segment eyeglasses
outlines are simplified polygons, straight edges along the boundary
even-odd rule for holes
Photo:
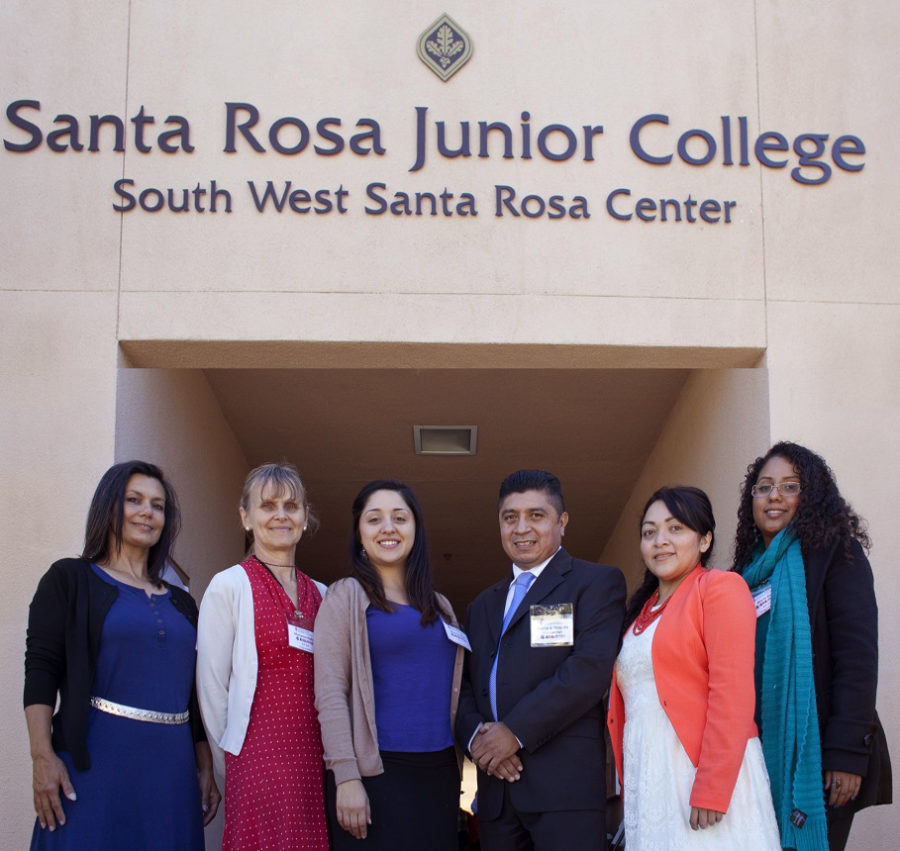
[[[758,484],[751,487],[751,495],[756,498],[763,498],[768,496],[775,490],[779,491],[783,497],[790,497],[797,496],[801,491],[801,483],[790,481],[777,484],[768,483]]]

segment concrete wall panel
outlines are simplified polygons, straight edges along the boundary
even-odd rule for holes
[[[53,560],[81,553],[86,513],[98,479],[112,462],[115,419],[115,302],[108,294],[5,292],[0,295],[0,315],[16,321],[5,321],[0,341],[0,399],[0,469],[2,473],[0,534],[6,543],[4,592],[0,600],[0,676],[3,685],[0,712],[0,738],[6,755],[0,766],[0,783],[6,792],[0,822],[0,847],[19,848],[26,846],[34,819],[28,742],[22,706],[22,674],[28,606],[38,581]]]
[[[686,484],[700,487],[709,495],[717,522],[712,566],[722,569],[730,568],[740,484],[748,463],[768,446],[768,400],[767,375],[765,369],[699,370],[690,376],[623,510],[615,530],[604,547],[601,560],[620,566],[628,579],[631,592],[642,582],[644,569],[640,558],[638,529],[643,506],[651,494],[662,485]]]

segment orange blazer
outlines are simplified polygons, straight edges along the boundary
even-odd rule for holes
[[[697,566],[675,591],[662,614],[652,640],[652,659],[658,697],[687,755],[697,769],[690,797],[691,806],[727,812],[748,740],[758,735],[754,720],[755,698],[754,675],[755,632],[755,609],[749,589],[740,575]],[[623,731],[626,714],[614,671],[611,687],[608,722],[619,778],[624,777],[622,769]]]

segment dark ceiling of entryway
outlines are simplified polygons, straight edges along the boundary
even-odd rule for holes
[[[284,458],[298,465],[322,524],[318,534],[302,542],[298,555],[302,566],[314,577],[327,582],[346,574],[351,501],[361,485],[373,478],[396,477],[412,485],[423,504],[437,584],[462,615],[467,602],[510,569],[499,542],[496,508],[497,489],[506,474],[521,467],[542,467],[555,473],[562,481],[571,519],[564,543],[573,554],[597,559],[686,379],[687,370],[639,369],[595,370],[479,369],[338,369],[288,370],[224,369],[205,372],[250,465]],[[478,425],[478,445],[475,457],[439,457],[414,455],[413,425]]]

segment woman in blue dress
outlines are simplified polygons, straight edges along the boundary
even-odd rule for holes
[[[220,798],[213,777],[211,756],[194,698],[194,678],[197,608],[190,595],[159,580],[178,528],[179,513],[174,492],[156,466],[136,460],[112,466],[97,485],[87,520],[82,558],[58,560],[41,579],[30,607],[26,646],[24,703],[33,763],[34,806],[37,815],[31,849],[122,849],[203,851],[203,826],[214,817]]]

